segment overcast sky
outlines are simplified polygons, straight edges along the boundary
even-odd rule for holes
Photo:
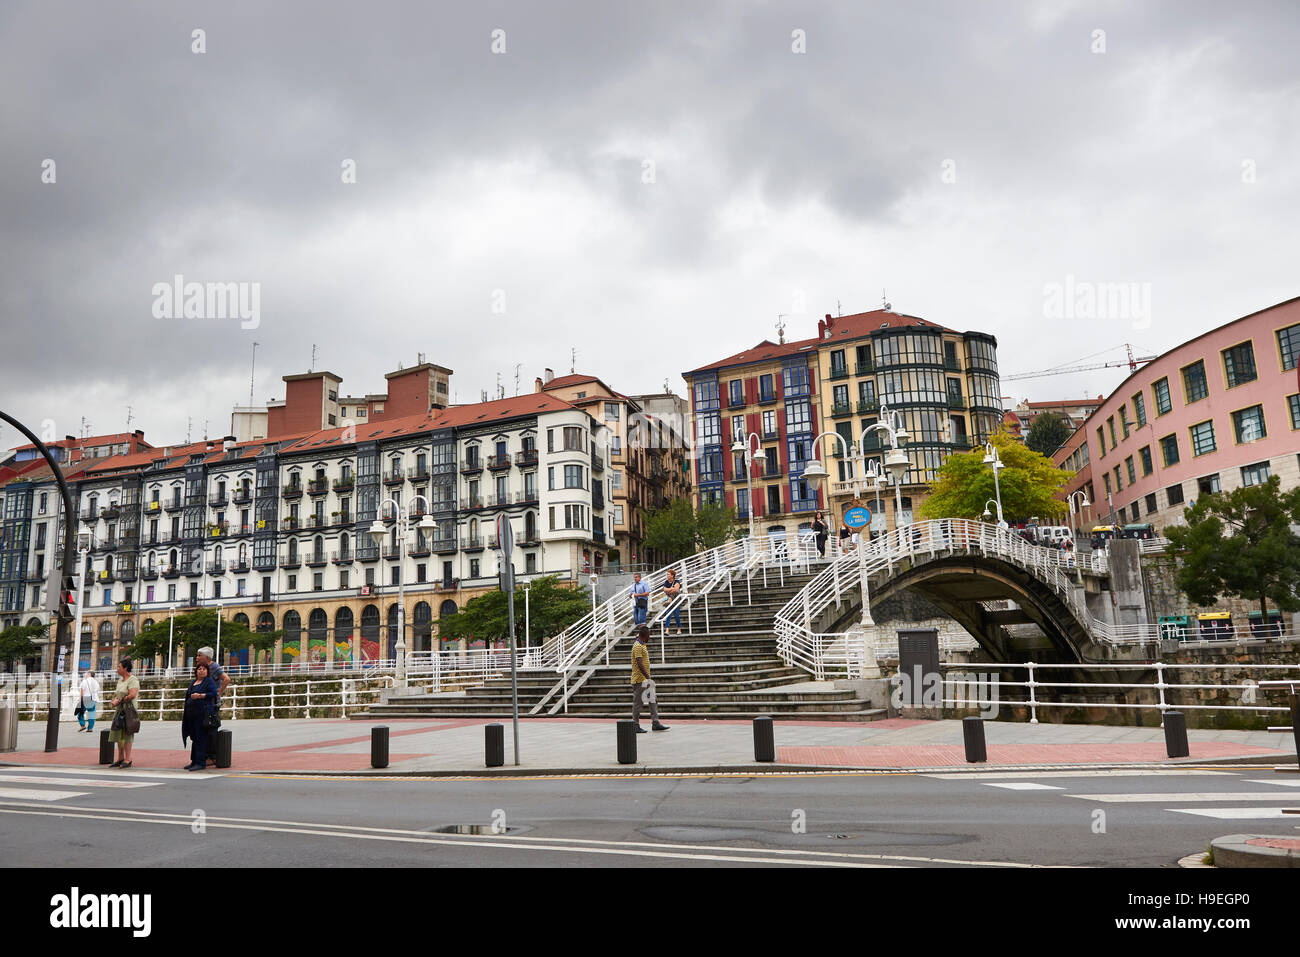
[[[347,395],[383,391],[383,373],[425,356],[455,370],[451,387],[464,402],[501,381],[512,395],[517,363],[525,391],[545,366],[591,372],[625,393],[686,389],[679,373],[773,337],[784,312],[790,339],[811,336],[822,313],[877,308],[884,289],[895,310],[997,336],[1003,374],[1039,370],[1129,342],[1150,353],[1300,293],[1296,212],[1300,207],[1300,10],[1295,3],[1124,2],[764,3],[507,3],[5,2],[0,5],[0,406],[35,428],[52,419],[55,434],[77,433],[84,415],[95,434],[139,427],[158,445],[226,429],[232,405],[248,402],[251,346],[258,341],[254,399],[284,396],[281,376],[315,367],[341,374]],[[258,328],[223,318],[154,318],[154,285],[182,274],[187,281],[260,283]],[[1150,294],[1150,316],[1056,318],[1046,306],[1048,287],[1077,283],[1136,283]],[[1116,370],[1004,383],[1006,395],[1044,399],[1109,391],[1127,374]]]

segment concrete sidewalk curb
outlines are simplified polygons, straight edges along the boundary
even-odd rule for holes
[[[1236,834],[1215,839],[1211,843],[1215,868],[1300,868],[1300,841],[1280,838],[1276,835]]]

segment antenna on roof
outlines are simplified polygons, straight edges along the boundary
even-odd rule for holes
[[[671,391],[669,381],[666,377],[663,384],[665,394],[669,394]]]
[[[481,392],[481,397],[480,401],[484,403],[488,402],[488,390],[484,389]]]
[[[187,445],[191,443],[192,417],[187,417],[187,422],[186,443]]]
[[[571,369],[570,371],[573,375],[576,371],[576,358],[578,351],[575,346],[574,348],[571,348]]]
[[[842,316],[842,306],[840,300],[837,299],[837,316]]]
[[[252,343],[252,362],[250,368],[250,386],[249,407],[251,408],[254,403],[254,387],[255,365],[256,350],[258,346],[257,342]]]
[[[520,386],[520,373],[522,365],[521,363],[517,363],[515,367],[515,396],[518,398]]]
[[[496,375],[497,383],[496,388],[497,398],[502,400],[505,396],[505,392],[504,387],[501,383],[501,375],[499,371]]]
[[[316,344],[313,344],[312,347],[311,364],[309,368],[309,372],[314,372],[314,367],[316,363],[317,353],[317,348]]]
[[[425,363],[425,354],[422,352],[417,352],[417,364],[421,365]]]
[[[882,308],[887,311],[892,311],[892,306],[887,300],[885,291],[882,287]]]
[[[208,440],[209,426],[207,418],[204,422],[203,433],[203,438],[205,442]]]
[[[785,343],[784,333],[786,325],[784,321],[783,321],[787,314],[778,314],[778,321],[776,324],[776,328],[778,332],[778,339],[780,345]]]
[[[126,432],[130,433],[130,427],[132,419],[132,408],[129,404],[127,408],[126,427]]]

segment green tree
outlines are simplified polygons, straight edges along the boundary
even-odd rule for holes
[[[199,609],[188,613],[176,615],[174,621],[173,647],[184,646],[188,655],[193,655],[199,647],[209,646],[215,649],[217,644],[217,612],[212,609]],[[263,632],[252,630],[241,622],[223,618],[221,624],[221,646],[223,654],[227,651],[237,651],[250,647],[257,650],[269,650],[283,634],[282,630]],[[141,660],[149,660],[159,654],[167,655],[171,620],[169,616],[141,629],[134,638],[131,656]]]
[[[1066,502],[1056,497],[1058,490],[1075,474],[1068,470],[1059,469],[1051,460],[1019,443],[1002,429],[988,439],[997,448],[1004,467],[998,477],[1004,516],[1008,522],[1027,520],[1036,516],[1044,520],[1059,516],[1067,510]],[[982,446],[971,452],[952,455],[939,470],[930,494],[919,510],[920,517],[929,519],[946,517],[979,518],[985,510],[987,501],[995,498],[995,482],[992,468],[984,463],[985,451]]]
[[[1055,451],[1067,440],[1072,433],[1066,422],[1055,413],[1047,412],[1037,416],[1027,433],[1025,443],[1028,448],[1050,458]]]
[[[1203,496],[1183,512],[1187,525],[1166,527],[1164,533],[1182,558],[1177,577],[1178,588],[1196,605],[1213,605],[1223,593],[1258,601],[1266,619],[1269,599],[1278,609],[1290,612],[1300,610],[1297,589],[1300,585],[1300,538],[1291,529],[1290,524],[1300,524],[1300,487],[1283,494],[1279,476],[1272,476],[1266,483]]]
[[[571,588],[560,584],[557,576],[547,576],[530,582],[528,600],[531,643],[536,644],[562,631],[590,611],[590,592],[584,587]],[[439,618],[439,635],[442,640],[482,640],[490,642],[509,636],[507,595],[498,588],[470,600],[457,613]],[[517,645],[522,647],[524,642],[525,608],[524,588],[518,585],[515,590],[515,636]]]
[[[736,534],[736,518],[734,510],[707,503],[697,510],[687,498],[679,498],[648,515],[646,523],[645,546],[668,555],[670,561],[680,559],[723,544]]]
[[[35,625],[13,625],[0,632],[0,661],[13,663],[28,658],[39,656],[44,650],[42,646],[36,643],[36,640],[46,638],[49,625],[37,624]]]

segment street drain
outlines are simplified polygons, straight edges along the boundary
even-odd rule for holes
[[[433,828],[433,833],[443,833],[465,835],[491,835],[498,836],[523,832],[529,829],[525,827],[505,826],[486,824],[454,824]]]

